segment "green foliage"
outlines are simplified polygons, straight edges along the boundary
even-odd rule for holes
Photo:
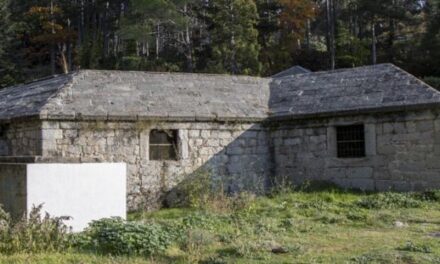
[[[440,190],[430,190],[432,191],[427,191],[415,194],[415,197],[420,200],[425,201],[440,202]]]
[[[336,62],[339,67],[346,68],[361,66],[369,63],[370,53],[367,41],[366,40],[362,40],[351,34],[347,27],[344,25],[340,25],[338,28],[338,33],[336,37],[336,43],[337,55]]]
[[[72,247],[67,253],[17,254],[7,256],[0,254],[0,263],[109,263],[266,263],[348,263],[439,263],[440,245],[435,235],[438,231],[440,214],[439,191],[404,194],[387,193],[381,194],[366,194],[359,192],[349,192],[319,183],[317,187],[311,187],[300,189],[285,189],[268,197],[259,197],[250,199],[242,198],[239,206],[220,210],[215,200],[207,199],[205,204],[200,204],[197,208],[169,209],[153,212],[146,212],[130,216],[128,221],[117,219],[105,219],[93,222],[85,232],[67,235],[65,248]],[[0,212],[0,230],[9,230],[7,213]],[[406,226],[396,227],[395,221],[403,222]],[[246,193],[235,197],[247,197]]]
[[[260,47],[258,40],[258,32],[256,27],[258,16],[257,9],[254,1],[250,0],[219,0],[214,3],[212,10],[212,17],[213,27],[212,36],[213,40],[212,51],[212,60],[209,67],[211,72],[218,72],[238,74],[245,74],[258,75],[261,69],[261,65],[258,59]]]
[[[13,55],[9,52],[15,48],[15,43],[14,38],[17,31],[17,24],[12,22],[10,9],[11,1],[9,0],[0,0],[0,89],[4,87],[10,86],[16,83],[21,80],[14,65],[13,60],[15,59]]]
[[[417,244],[411,241],[409,241],[403,246],[398,248],[398,250],[414,252],[428,253],[432,253],[432,251],[431,247],[425,244]]]
[[[425,77],[423,80],[428,84],[440,91],[440,77],[437,77],[431,76],[429,77]]]
[[[147,223],[127,222],[118,218],[113,218],[109,219],[104,219],[92,222],[81,238],[76,240],[77,247],[105,254],[120,255],[140,255],[147,256],[161,252],[167,249],[170,245],[173,238],[169,230],[165,226],[154,223]]]
[[[69,228],[63,223],[70,218],[66,217],[52,217],[48,214],[42,215],[42,205],[32,208],[28,218],[24,218],[15,223],[11,219],[3,210],[0,210],[0,253],[6,254],[27,253],[54,252],[60,252],[69,248],[70,244],[69,237]]]
[[[181,0],[50,1],[0,0],[0,88],[51,74],[53,65],[58,74],[67,69],[106,69],[129,70],[203,72],[260,75],[269,76],[297,64],[315,71],[329,69],[330,25],[335,25],[336,68],[359,66],[371,63],[372,43],[372,29],[374,25],[377,41],[377,61],[394,63],[417,76],[429,76],[426,81],[437,88],[440,65],[440,9],[438,1],[409,1],[395,0],[373,1],[367,0],[335,1],[334,11],[335,17],[327,24],[326,1],[300,0],[219,0],[215,1]],[[52,1],[55,8],[53,14],[49,12]],[[51,32],[54,25],[55,33]]]
[[[213,189],[212,182],[211,173],[207,170],[200,170],[187,178],[182,182],[174,189],[167,195],[165,202],[168,207],[191,207],[198,208],[206,204],[209,199],[216,193]]]
[[[365,197],[358,201],[357,205],[364,208],[373,209],[396,208],[415,208],[422,207],[423,205],[422,201],[415,199],[414,194],[401,193],[388,192],[384,193],[380,193],[369,195]]]

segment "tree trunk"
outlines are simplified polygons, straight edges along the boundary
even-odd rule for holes
[[[332,0],[326,0],[326,4],[327,22],[327,35],[326,33],[327,41],[327,50],[329,57],[331,70],[335,70],[335,61],[334,40],[334,36],[333,31],[334,29],[332,15]]]
[[[390,18],[390,22],[389,23],[390,29],[388,41],[388,58],[389,62],[393,63],[394,61],[394,48],[395,30],[395,23],[394,19]]]
[[[160,25],[158,22],[157,26],[156,41],[156,60],[160,59],[159,58],[159,49],[160,39],[159,41],[160,37]]]
[[[108,57],[109,53],[109,37],[110,35],[108,27],[108,15],[109,3],[107,0],[106,7],[106,8],[104,12],[104,16],[102,20],[102,34],[104,39],[102,40],[104,41],[103,46],[103,57]]]
[[[60,44],[58,48],[60,56],[59,61],[60,66],[63,71],[63,73],[67,74],[69,72],[67,59],[66,56],[66,44]]]
[[[335,4],[334,0],[331,0],[331,44],[331,69],[334,70],[336,66],[336,39],[335,41],[336,31],[335,29],[336,25],[336,11]]]
[[[388,48],[388,61],[392,63],[394,62],[394,48],[395,32],[396,28],[395,25],[396,23],[394,19],[390,16],[389,19],[389,29]],[[395,0],[392,0],[392,8],[397,8]]]
[[[51,43],[50,48],[50,57],[51,69],[51,73],[53,76],[56,72],[56,55],[55,44],[53,43]],[[53,1],[51,1],[50,4],[50,12],[52,28],[51,31],[52,34],[56,34],[54,26],[55,25],[54,14],[53,7],[54,9]]]
[[[78,48],[81,48],[84,38],[84,22],[85,18],[84,9],[84,0],[81,0],[80,13],[78,21]]]
[[[67,57],[67,72],[70,72],[71,71],[73,67],[72,54],[72,45],[69,40],[69,42],[67,42],[66,47],[67,45],[66,49]]]
[[[377,62],[377,58],[376,43],[376,39],[375,26],[374,19],[371,26],[372,38],[372,47],[371,51],[372,59],[372,63],[374,66]]]
[[[54,75],[55,75],[56,71],[56,57],[55,44],[51,44],[50,47],[50,60],[51,74]]]
[[[306,23],[306,47],[307,51],[310,51],[310,20],[308,19]]]
[[[191,39],[189,26],[187,25],[185,34],[186,34],[185,38],[187,39],[185,41],[186,45],[186,49],[185,47],[186,53],[185,51],[186,63],[186,71],[189,72],[193,72],[193,65],[192,46],[192,41]]]
[[[192,52],[193,47],[192,46],[191,29],[189,23],[191,22],[186,23],[184,40],[183,42],[185,46],[184,48],[185,52],[186,64],[185,69],[186,67],[186,72],[193,72],[193,57]],[[187,17],[189,22],[190,20],[190,19],[188,15],[188,6],[186,3],[184,6],[184,13]]]

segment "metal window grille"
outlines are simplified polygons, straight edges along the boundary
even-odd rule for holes
[[[366,156],[365,151],[365,132],[364,125],[353,125],[349,126],[341,126],[337,127],[337,154],[339,158],[358,158]]]
[[[150,160],[177,160],[178,155],[177,154],[177,130],[153,130],[150,132],[149,143],[149,154]]]
[[[6,136],[6,132],[8,128],[8,125],[0,125],[0,138],[5,138]]]

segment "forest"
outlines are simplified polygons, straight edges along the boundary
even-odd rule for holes
[[[140,70],[147,71],[243,74],[258,76],[270,76],[294,65],[300,65],[314,71],[353,67],[388,62],[393,63],[413,74],[435,87],[440,88],[440,0],[110,0],[0,0],[0,88],[56,74],[66,73],[80,69]]]

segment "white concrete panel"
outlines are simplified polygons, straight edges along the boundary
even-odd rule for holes
[[[115,216],[126,218],[126,164],[122,163],[95,163],[93,164],[29,164],[27,168],[27,207],[28,213],[33,205],[44,204],[43,210],[54,216],[70,216],[74,218],[66,223],[72,227],[74,231],[81,231],[86,227],[90,221]]]

